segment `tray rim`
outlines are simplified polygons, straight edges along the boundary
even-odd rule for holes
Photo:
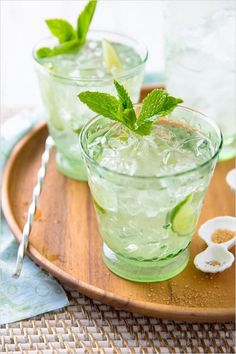
[[[33,261],[47,271],[53,274],[56,278],[65,283],[70,285],[83,294],[91,298],[121,310],[125,310],[140,313],[147,316],[156,317],[165,319],[189,322],[225,322],[234,320],[235,311],[234,307],[222,308],[201,308],[161,304],[150,302],[145,302],[137,300],[133,300],[127,297],[123,297],[114,293],[105,290],[75,278],[58,267],[44,257],[29,243],[27,254]],[[9,194],[11,173],[14,163],[22,149],[30,140],[42,130],[47,129],[47,122],[44,121],[39,123],[21,139],[20,139],[12,150],[4,169],[2,181],[2,208],[6,221],[18,243],[20,242],[22,233],[13,214]]]

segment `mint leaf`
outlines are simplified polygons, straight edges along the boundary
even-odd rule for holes
[[[77,22],[77,37],[81,44],[85,43],[88,30],[94,14],[96,8],[97,0],[89,0],[89,1],[79,16]]]
[[[36,56],[40,59],[47,57],[50,57],[51,55],[52,49],[46,47],[43,47],[39,48],[36,52]]]
[[[73,40],[71,39],[76,39],[76,32],[71,24],[67,21],[63,19],[47,19],[45,22],[53,35],[58,38],[59,42],[59,43],[63,43],[69,41]]]
[[[142,103],[142,108],[139,116],[137,120],[137,124],[140,125],[147,121],[152,121],[156,119],[156,116],[166,115],[173,111],[174,109],[178,104],[183,102],[183,100],[178,98],[175,98],[169,95],[167,91],[163,89],[155,89],[149,93],[144,99]]]
[[[134,110],[129,108],[124,110],[123,110],[120,114],[122,118],[121,120],[123,123],[125,125],[132,130],[136,129],[135,128],[136,115]]]
[[[133,104],[127,92],[123,86],[119,84],[116,80],[114,80],[114,84],[117,92],[120,103],[120,115],[123,116],[123,120],[126,126],[127,126],[132,129],[134,128],[136,119],[136,115],[133,106]]]
[[[125,109],[128,108],[133,108],[133,104],[127,92],[123,86],[119,84],[115,79],[114,82],[114,83],[118,96],[123,108]]]
[[[171,97],[173,96],[168,96],[165,101],[163,105],[162,110],[157,114],[160,115],[166,115],[170,113],[176,108],[178,104],[183,103],[183,100],[179,98]]]
[[[61,44],[61,45],[50,48],[45,47],[39,48],[36,52],[37,57],[41,59],[52,56],[63,54],[71,52],[79,47],[79,43],[77,40],[73,40]]]
[[[162,116],[164,116],[170,113],[175,109],[178,104],[183,102],[183,99],[175,98],[169,95],[167,91],[163,89],[155,89],[149,93],[143,100],[142,105],[141,111],[138,117],[136,122],[137,128],[137,133],[141,135],[146,135],[150,134],[152,128],[152,124],[153,124],[155,120]]]
[[[120,121],[119,106],[119,101],[116,99],[117,98],[106,93],[85,91],[79,94],[78,95],[79,99],[84,103],[93,111],[97,113],[113,120]]]

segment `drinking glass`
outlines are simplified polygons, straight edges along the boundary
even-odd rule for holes
[[[56,150],[56,161],[57,167],[61,173],[69,177],[80,180],[87,180],[87,175],[81,158],[79,146],[79,135],[81,130],[85,123],[91,119],[94,115],[92,111],[78,99],[77,95],[82,91],[89,90],[105,92],[115,94],[114,89],[113,80],[116,79],[125,86],[131,97],[134,102],[138,101],[143,80],[145,63],[148,55],[145,47],[135,40],[123,35],[111,32],[97,31],[90,31],[87,37],[87,41],[89,49],[86,53],[86,55],[82,52],[78,54],[75,61],[75,56],[68,54],[42,59],[37,59],[36,52],[39,47],[51,47],[57,44],[55,38],[50,38],[40,41],[33,52],[40,89],[45,108],[45,116],[48,122],[49,131],[55,142]],[[128,67],[118,74],[114,75],[105,75],[102,69],[102,47],[101,43],[104,38],[114,45],[120,58]]]
[[[178,106],[169,116],[165,124],[170,124],[170,134],[172,129],[179,129],[178,133],[181,138],[181,144],[185,144],[186,156],[178,157],[179,152],[172,149],[172,167],[165,173],[148,176],[144,168],[143,175],[137,176],[119,172],[100,164],[99,160],[94,159],[92,149],[99,139],[103,142],[115,122],[101,116],[94,117],[83,129],[80,138],[81,151],[87,167],[88,175],[88,181],[92,195],[96,212],[99,229],[103,239],[103,258],[105,263],[111,271],[126,279],[143,282],[149,282],[166,280],[180,273],[187,265],[189,258],[189,246],[194,233],[201,210],[205,194],[215,167],[222,144],[222,135],[216,124],[197,111],[187,108]],[[194,131],[201,132],[201,137],[195,141],[196,154],[206,148],[206,141],[210,141],[211,147],[203,163],[195,165],[188,156],[188,147],[194,137]],[[115,149],[126,140],[119,136],[117,141],[112,140]],[[147,166],[155,163],[155,158],[151,155],[146,155]],[[181,159],[186,161],[186,167],[184,171],[178,172],[178,168],[181,163]],[[110,156],[109,165],[116,164],[116,155],[114,151],[114,157]],[[127,167],[130,162],[131,154],[127,155]],[[137,150],[137,154],[145,154],[145,150]],[[166,155],[167,151],[154,151],[158,153]],[[135,139],[134,133],[130,131],[130,138]],[[140,109],[140,104],[135,109]]]
[[[235,48],[235,35],[236,31],[235,26],[235,1],[168,1],[163,3],[165,22],[165,52],[166,74],[166,84],[167,88],[174,96],[183,98],[186,104],[196,108],[203,112],[216,121],[223,134],[224,140],[224,144],[220,156],[221,161],[235,156],[236,151],[235,147],[236,141],[236,126],[235,122],[236,112],[235,104],[236,90],[236,84],[235,67],[236,63]]]

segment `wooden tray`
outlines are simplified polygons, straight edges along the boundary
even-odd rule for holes
[[[206,247],[203,241],[195,234],[191,247],[191,259],[187,267],[181,274],[170,280],[159,283],[136,283],[119,278],[107,269],[102,260],[101,251],[101,239],[98,230],[90,194],[87,184],[66,178],[57,171],[53,152],[49,164],[46,177],[32,230],[28,254],[34,261],[62,281],[68,283],[73,287],[87,296],[118,308],[156,317],[194,322],[232,321],[234,317],[234,266],[221,274],[211,275],[202,273],[193,267],[193,257]],[[48,133],[46,123],[41,123],[21,140],[14,149],[6,166],[3,181],[2,205],[6,219],[17,240],[21,241],[21,234],[40,162],[45,140]],[[225,175],[233,166],[233,160],[218,164],[209,189],[199,224],[214,216],[225,215],[234,215],[234,196],[225,182]]]

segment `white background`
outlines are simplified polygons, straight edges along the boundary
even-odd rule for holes
[[[1,92],[2,104],[7,106],[22,105],[37,105],[40,101],[40,97],[31,54],[32,48],[40,39],[49,35],[49,31],[44,22],[46,18],[65,18],[75,25],[77,16],[87,1],[82,0],[1,0]],[[163,20],[161,10],[162,1],[154,0],[100,0],[91,27],[93,29],[102,29],[120,32],[135,38],[145,43],[149,51],[149,59],[147,65],[147,72],[162,72],[164,68],[163,51]]]

